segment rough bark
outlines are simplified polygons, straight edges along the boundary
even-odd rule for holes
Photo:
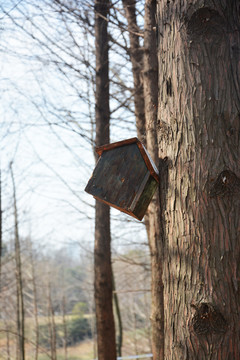
[[[110,213],[110,207],[98,201],[96,202],[95,225],[95,237],[94,260],[95,282],[95,296],[96,312],[97,334],[98,360],[114,360],[116,357],[116,350],[115,329],[113,313],[112,298],[112,278],[111,255]],[[96,125],[96,147],[108,143],[109,143],[109,121],[110,117],[109,102],[109,73],[108,46],[107,19],[109,8],[109,2],[105,0],[95,1],[95,36],[96,58],[96,105],[95,109]]]
[[[147,221],[148,239],[150,248],[151,262],[151,285],[152,307],[151,311],[152,333],[152,351],[154,360],[164,360],[164,315],[163,292],[162,270],[163,250],[163,244],[161,230],[160,215],[159,192],[157,192],[149,206],[148,210]],[[146,134],[146,143],[147,149],[154,162],[158,165],[158,149],[156,128],[157,120],[158,88],[158,64],[156,42],[156,0],[146,0],[145,5],[144,28],[144,46],[143,69],[144,98],[145,108]]]
[[[135,113],[137,132],[138,137],[141,142],[145,143],[145,111],[144,107],[143,84],[142,78],[143,56],[143,51],[140,46],[139,37],[139,28],[137,24],[136,11],[136,0],[122,0],[123,5],[128,25],[129,36],[130,46],[130,58],[132,66],[133,79],[134,83],[134,99]]]
[[[165,330],[165,360],[195,359],[199,360],[240,360],[240,324],[239,320],[240,306],[240,243],[239,239],[240,223],[240,169],[239,165],[240,153],[240,97],[239,71],[240,65],[239,0],[204,1],[200,0],[186,0],[170,2],[166,0],[162,0],[158,2],[159,90],[158,131],[159,157],[168,157],[168,185],[164,215],[165,247],[164,272]]]
[[[17,350],[16,355],[18,360],[25,360],[25,348],[24,339],[25,335],[24,312],[23,284],[22,277],[22,270],[21,257],[20,246],[19,229],[17,205],[16,190],[14,175],[12,167],[12,162],[10,168],[13,189],[14,217],[14,237],[15,251],[16,273],[17,297],[17,307],[16,311],[17,321]]]

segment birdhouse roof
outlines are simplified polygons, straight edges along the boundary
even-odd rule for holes
[[[129,139],[113,143],[100,146],[95,149],[99,156],[101,156],[103,152],[118,148],[119,147],[126,146],[135,143],[138,147],[140,151],[142,157],[150,173],[155,179],[158,183],[159,181],[159,174],[158,170],[156,166],[152,160],[145,147],[139,140],[139,139],[135,137]]]

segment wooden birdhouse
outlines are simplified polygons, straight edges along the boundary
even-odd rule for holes
[[[158,170],[147,152],[143,144],[136,138],[126,140],[106,145],[96,148],[96,152],[100,156],[92,175],[85,189],[85,191],[92,195],[97,199],[126,213],[141,221],[155,192],[159,181]]]

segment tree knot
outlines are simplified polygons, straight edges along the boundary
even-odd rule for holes
[[[211,197],[228,194],[233,194],[239,192],[240,192],[240,180],[236,175],[236,174],[229,170],[223,170],[218,176],[212,187],[209,192],[210,196]]]
[[[198,335],[206,335],[214,333],[217,334],[222,334],[226,332],[227,330],[227,322],[224,317],[221,313],[217,308],[217,307],[210,303],[206,303],[204,302],[196,305],[192,304],[190,305],[195,309],[196,313],[194,315],[192,319],[192,324],[194,332]]]

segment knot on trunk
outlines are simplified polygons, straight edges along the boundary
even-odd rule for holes
[[[214,9],[207,7],[203,7],[194,12],[190,19],[187,22],[187,32],[189,36],[192,40],[208,42],[218,42],[223,37],[225,28],[226,26],[224,18]]]
[[[211,197],[228,194],[235,194],[239,192],[240,192],[240,180],[236,175],[236,174],[229,170],[225,170],[220,173],[209,192],[210,196]]]
[[[224,317],[221,313],[217,308],[217,307],[210,303],[203,303],[205,302],[195,305],[191,305],[196,311],[192,319],[192,325],[194,332],[198,335],[206,335],[215,333],[216,334],[222,334],[226,332],[227,330],[227,322]]]

